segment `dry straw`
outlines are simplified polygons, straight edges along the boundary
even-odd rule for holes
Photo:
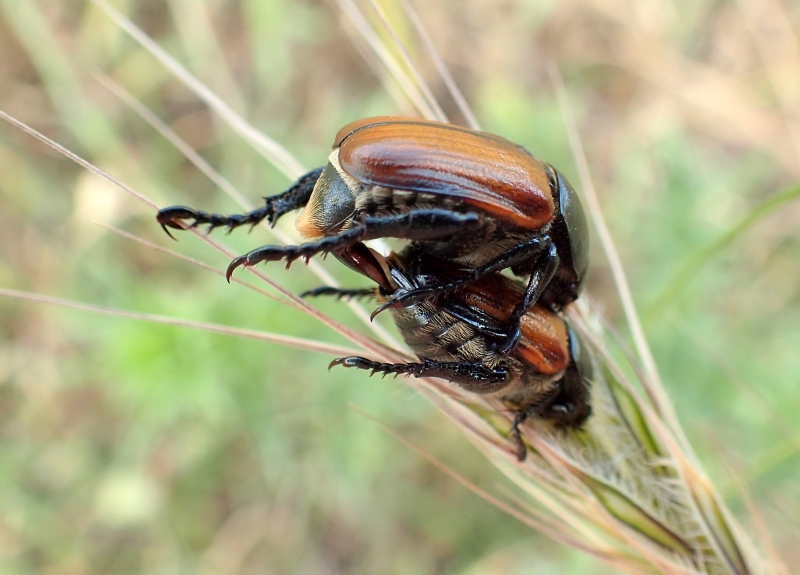
[[[626,573],[747,574],[786,572],[775,557],[767,557],[745,533],[699,465],[679,425],[658,375],[635,311],[620,262],[603,221],[558,71],[550,70],[580,172],[585,199],[612,270],[635,343],[636,358],[621,366],[616,358],[626,352],[605,329],[585,297],[568,311],[569,319],[591,344],[597,374],[592,384],[593,415],[581,432],[555,433],[532,418],[521,429],[530,452],[524,463],[517,460],[515,443],[509,440],[510,416],[505,406],[436,379],[405,379],[455,423],[480,451],[530,498],[494,496],[467,485],[512,516],[563,543],[582,550]],[[414,110],[424,117],[446,120],[443,110],[425,84],[386,16],[372,3],[373,15],[383,30],[375,30],[361,9],[350,0],[338,0],[347,28],[402,110]],[[101,0],[93,2],[155,57],[235,131],[289,178],[298,177],[304,169],[282,146],[257,131],[126,18]],[[250,269],[252,274],[278,292],[280,300],[311,315],[348,338],[364,354],[384,362],[409,359],[395,339],[368,321],[368,313],[356,303],[348,303],[377,340],[332,320],[270,279],[263,271]],[[163,123],[107,77],[99,80],[184,153],[186,157],[244,208],[249,208],[243,195],[224,179]],[[409,22],[469,125],[479,127],[409,4],[402,2]],[[352,350],[280,335],[191,322],[190,327],[267,340],[332,355],[350,355]],[[151,206],[155,205],[100,170],[3,113],[3,117]],[[133,314],[83,305],[81,309],[179,325],[175,319]],[[60,300],[5,290],[1,294],[61,305],[80,305]],[[324,283],[335,286],[334,277],[313,261],[311,267]],[[235,255],[212,237],[193,231],[215,249],[229,256]],[[277,297],[247,282],[241,283],[270,297]],[[136,238],[150,247],[183,257]]]

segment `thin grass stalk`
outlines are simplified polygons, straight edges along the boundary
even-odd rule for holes
[[[350,21],[365,43],[376,56],[385,69],[389,76],[393,77],[398,85],[419,113],[425,118],[435,118],[436,114],[426,100],[424,94],[416,83],[411,79],[386,47],[363,14],[352,0],[336,0],[337,4]]]
[[[199,81],[162,48],[119,12],[103,0],[91,0],[91,2],[104,12],[124,31],[154,56],[178,79],[219,115],[232,129],[252,145],[254,149],[290,180],[294,180],[306,171],[302,165],[282,146],[252,126],[207,87]]]
[[[351,354],[357,351],[350,348],[328,344],[322,342],[259,330],[253,330],[217,324],[181,319],[169,316],[163,316],[123,310],[79,302],[4,288],[0,288],[0,296],[63,307],[88,312],[129,319],[206,331],[219,334],[274,343],[305,350],[337,356]]]
[[[395,104],[401,116],[417,116],[417,109],[407,96],[404,90],[391,74],[387,72],[379,57],[371,48],[357,29],[357,25],[344,15],[340,13],[339,20],[340,26],[347,35],[351,43],[380,83],[383,88]]]
[[[424,80],[421,73],[413,61],[406,46],[402,42],[398,34],[387,17],[384,11],[375,0],[369,0],[369,5],[378,18],[381,24],[391,39],[392,43],[400,55],[402,63],[411,76],[411,80],[423,97],[425,102],[432,112],[432,118],[438,121],[445,122],[449,122],[448,118],[440,105],[436,100],[431,89]]]
[[[407,0],[400,0],[400,3],[407,17],[422,41],[424,47],[429,58],[436,68],[447,89],[465,120],[466,125],[473,130],[480,130],[480,125],[464,96],[446,65],[436,49],[434,44],[413,7]]]

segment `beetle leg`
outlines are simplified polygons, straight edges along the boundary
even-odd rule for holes
[[[465,305],[458,302],[443,301],[440,305],[442,310],[462,321],[467,324],[478,332],[491,338],[500,339],[506,337],[507,333],[501,322],[491,317],[480,309]]]
[[[303,257],[307,261],[316,254],[327,253],[346,246],[359,243],[363,239],[365,232],[364,226],[347,229],[338,235],[325,237],[317,241],[298,245],[282,246],[265,246],[238,257],[231,261],[226,272],[226,278],[230,283],[230,278],[235,269],[241,266],[250,267],[262,262],[276,261],[285,259],[287,268],[298,258]]]
[[[345,289],[337,288],[326,286],[321,286],[316,288],[302,292],[299,297],[304,298],[308,297],[329,296],[333,296],[339,299],[354,299],[366,297],[374,298],[379,296],[376,288],[367,288]]]
[[[505,355],[511,352],[518,342],[520,335],[520,320],[539,299],[557,271],[560,261],[555,244],[551,244],[548,251],[541,255],[530,277],[523,300],[516,306],[508,320],[508,330],[504,341],[497,349],[498,353]]]
[[[266,205],[244,214],[223,215],[219,214],[212,214],[184,206],[173,206],[161,209],[157,215],[157,220],[168,235],[172,236],[167,228],[179,229],[192,228],[202,225],[208,225],[209,232],[218,227],[228,227],[229,232],[242,225],[248,225],[252,228],[266,218],[272,226],[283,214],[306,205],[323,168],[317,168],[300,177],[290,188],[280,194],[264,198]]]
[[[582,375],[578,369],[573,365],[567,371],[559,383],[558,392],[539,408],[538,412],[541,417],[552,421],[558,426],[564,428],[579,428],[592,413],[592,406],[590,400],[590,393],[589,382]]]
[[[477,229],[483,224],[483,215],[475,212],[459,213],[448,209],[436,208],[426,208],[388,216],[364,216],[358,225],[365,227],[364,240],[389,237],[402,239],[417,240],[439,239],[455,233]]]
[[[336,251],[344,251],[364,240],[388,237],[407,239],[417,239],[421,237],[437,237],[479,227],[482,223],[482,215],[474,213],[456,213],[445,209],[433,208],[388,216],[367,216],[363,218],[352,227],[333,236],[329,236],[313,242],[291,246],[264,246],[234,259],[228,267],[226,276],[229,280],[234,270],[241,266],[249,267],[264,261],[286,260],[288,268],[295,259],[303,258],[307,261],[314,255]]]
[[[517,454],[519,461],[523,461],[526,457],[527,453],[527,447],[523,440],[520,427],[531,415],[536,414],[545,419],[557,419],[549,416],[553,408],[560,396],[562,391],[562,381],[558,381],[555,386],[534,404],[516,412],[515,417],[512,424],[511,433],[516,440],[518,449]]]
[[[461,361],[457,362],[441,362],[423,358],[422,363],[384,363],[372,361],[362,357],[353,356],[337,359],[330,363],[329,369],[339,365],[367,370],[371,370],[371,374],[380,373],[384,375],[393,374],[405,374],[417,377],[438,377],[455,383],[467,390],[474,393],[489,393],[497,391],[505,387],[509,376],[507,368],[502,367],[490,368],[478,362]]]
[[[519,428],[531,414],[534,411],[530,408],[518,411],[515,416],[512,426],[511,432],[517,443],[517,457],[520,462],[524,461],[527,455],[527,447],[523,439]]]
[[[552,245],[549,236],[534,238],[519,244],[504,252],[500,256],[451,282],[439,285],[422,287],[402,292],[386,301],[376,312],[377,313],[389,308],[406,307],[416,303],[455,291],[460,287],[470,283],[489,273],[501,271],[523,261],[530,259],[532,255],[547,250]]]

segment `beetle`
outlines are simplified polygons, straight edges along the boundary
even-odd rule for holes
[[[396,325],[405,342],[421,360],[413,363],[383,363],[356,356],[335,359],[330,365],[369,370],[374,374],[405,374],[417,377],[441,377],[471,392],[498,397],[515,412],[511,433],[516,440],[518,459],[523,460],[527,452],[519,427],[533,414],[562,428],[579,428],[591,414],[590,385],[592,374],[591,357],[574,330],[559,316],[541,304],[534,305],[521,317],[520,342],[509,355],[501,355],[491,343],[505,335],[503,328],[525,288],[520,282],[494,271],[471,282],[455,292],[433,300],[426,300],[390,310]],[[385,258],[360,244],[341,253],[343,261],[378,284],[378,289],[346,290],[324,286],[302,294],[306,296],[335,295],[341,297],[357,297],[371,294],[385,300],[398,290],[408,291],[444,281],[457,281],[460,271],[457,266],[427,254],[421,254],[410,248]]]
[[[227,270],[228,280],[236,268],[266,261],[306,259],[320,253],[339,253],[367,239],[392,237],[411,240],[421,251],[458,264],[468,271],[451,281],[396,292],[380,309],[406,306],[452,292],[487,274],[509,268],[516,275],[529,276],[527,287],[508,317],[505,337],[495,346],[504,355],[517,344],[521,317],[538,301],[556,312],[579,297],[588,265],[588,226],[579,198],[566,179],[551,166],[534,158],[526,149],[498,136],[443,123],[410,118],[378,117],[355,121],[338,131],[326,166],[307,173],[282,194],[265,198],[266,205],[246,214],[223,216],[178,206],[162,209],[157,216],[165,231],[207,224],[211,229],[225,225],[229,230],[245,224],[254,225],[266,218],[272,226],[285,212],[304,207],[295,224],[302,235],[315,240],[297,246],[264,246],[234,259]]]

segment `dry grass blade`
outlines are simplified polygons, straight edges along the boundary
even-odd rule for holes
[[[32,136],[85,169],[99,176],[109,182],[122,189],[143,203],[154,209],[158,209],[157,204],[94,165],[22,122],[11,116],[0,109],[0,118],[11,124],[22,131]]]
[[[704,555],[713,555],[722,567],[733,573],[747,573],[749,568],[738,541],[731,514],[726,510],[714,488],[699,469],[696,458],[683,432],[663,387],[632,300],[631,295],[620,260],[602,216],[596,194],[589,175],[588,165],[566,102],[566,91],[557,68],[553,67],[552,74],[567,122],[570,139],[578,164],[582,182],[595,226],[599,230],[604,249],[612,267],[613,273],[640,358],[645,368],[645,377],[641,382],[657,410],[658,418],[654,414],[647,418],[636,413],[624,427],[631,430],[635,424],[650,423],[643,428],[653,428],[647,435],[659,438],[670,453],[676,480],[680,479],[684,486],[684,506],[695,515],[695,528],[703,533],[701,541],[694,545],[686,544],[686,549],[705,548]],[[639,527],[652,533],[645,523],[639,522]],[[639,408],[646,413],[647,406],[640,404]],[[628,406],[635,405],[627,401]]]
[[[415,65],[402,41],[383,10],[375,0],[369,0],[369,4],[379,19],[384,28],[390,36],[392,43],[401,57],[403,63],[411,75],[411,79],[424,98],[426,103],[433,115],[433,119],[443,122],[449,121],[445,113],[435,98],[430,88]]]
[[[455,81],[446,65],[436,49],[430,37],[414,9],[407,0],[400,0],[401,5],[409,20],[418,34],[426,50],[428,56],[436,68],[463,117],[467,126],[474,130],[480,130],[480,125],[464,96]]]
[[[379,81],[383,89],[391,98],[402,116],[414,116],[418,113],[414,104],[406,95],[404,90],[392,75],[388,73],[378,57],[356,29],[356,25],[345,16],[341,14],[339,18],[341,28],[347,33],[350,42],[375,76]]]
[[[219,276],[225,279],[225,272],[208,264],[159,245],[115,227],[101,223],[95,222],[100,227],[127,239],[134,241],[148,248],[158,251],[167,255],[195,266]],[[259,287],[235,277],[231,277],[231,282],[244,286],[255,291],[263,296],[289,305],[299,310],[303,309],[290,299],[281,298]]]
[[[96,74],[96,78],[100,84],[112,93],[121,101],[130,108],[177,149],[203,174],[239,205],[247,209],[252,209],[252,204],[235,186],[212,167],[208,162],[156,115],[111,78],[102,74]]]
[[[348,18],[365,43],[376,56],[391,77],[393,77],[397,84],[412,103],[420,115],[429,119],[435,119],[437,116],[426,100],[425,96],[417,85],[402,68],[384,44],[356,5],[352,0],[335,0],[341,10]]]
[[[245,99],[233,71],[228,64],[224,49],[216,32],[213,11],[210,5],[192,0],[167,0],[166,4],[168,7],[175,25],[177,34],[184,46],[184,52],[193,69],[204,69],[213,71],[213,76],[215,89],[228,106],[235,110],[245,110]]]
[[[732,483],[737,491],[741,500],[743,501],[751,517],[757,534],[765,549],[767,550],[770,557],[779,557],[779,553],[762,512],[755,503],[752,498],[750,492],[751,484],[744,470],[739,466],[735,469],[725,461],[725,466]],[[776,575],[789,575],[788,567],[784,564],[776,564],[771,566]],[[719,455],[724,460],[723,455],[720,451]]]
[[[349,355],[356,353],[353,349],[323,343],[318,341],[261,331],[193,321],[171,317],[128,311],[89,304],[15,290],[0,288],[0,296],[41,303],[106,315],[180,327],[185,327],[225,335],[276,343],[309,351],[323,353],[336,356]]]
[[[729,546],[730,537],[724,537],[724,552],[718,532],[709,538],[709,524],[725,529],[729,520],[700,478],[685,475],[685,461],[671,461],[667,454],[678,446],[662,434],[668,433],[664,425],[647,428],[657,441],[645,447],[635,432],[655,413],[641,410],[641,400],[601,376],[594,380],[593,397],[595,412],[584,432],[567,434],[549,431],[546,425],[533,422],[525,426],[525,436],[531,449],[527,462],[518,463],[507,439],[508,419],[503,406],[486,402],[457,390],[435,403],[468,433],[482,451],[537,501],[548,521],[561,527],[564,538],[576,532],[583,534],[581,547],[589,547],[596,556],[628,572],[642,572],[642,565],[648,565],[662,573],[751,573],[749,563],[741,559],[738,545]]]
[[[289,292],[283,290],[284,294],[292,297],[280,298],[254,285],[232,276],[231,282],[239,284],[258,293],[263,296],[289,306],[297,310],[314,316],[334,331],[345,335],[349,333],[352,340],[356,343],[360,343],[364,349],[375,349],[375,342],[356,333],[335,322],[331,323],[330,319],[315,310],[312,312],[310,307],[301,299],[295,297]],[[97,224],[105,229],[150,248],[186,262],[224,278],[226,274],[222,270],[153,243],[120,229],[102,224]],[[384,357],[397,359],[397,356],[390,354]],[[378,353],[388,348],[378,347]],[[351,351],[343,355],[352,355],[356,352]],[[378,335],[382,332],[376,329],[375,331]]]

